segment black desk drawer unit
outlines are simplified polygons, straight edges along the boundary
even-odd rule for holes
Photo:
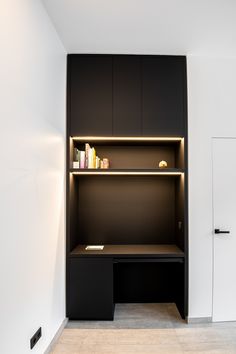
[[[114,312],[113,295],[113,263],[112,258],[105,258],[101,259],[91,258],[73,258],[69,260],[69,280],[70,288],[69,286],[68,317],[71,319],[81,319],[87,320],[91,319],[96,320],[112,320]]]

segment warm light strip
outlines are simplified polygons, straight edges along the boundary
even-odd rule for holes
[[[184,139],[185,138],[179,137],[104,137],[98,136],[100,137],[92,136],[84,136],[82,137],[77,136],[73,137],[70,137],[74,140],[79,141],[180,141]]]
[[[126,171],[94,171],[90,172],[86,171],[78,171],[74,172],[70,172],[71,174],[80,175],[164,175],[162,176],[169,175],[174,175],[176,176],[183,175],[183,172],[148,172]]]

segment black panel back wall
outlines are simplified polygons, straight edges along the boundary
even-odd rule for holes
[[[177,301],[180,284],[180,276],[178,273],[179,266],[183,266],[176,263],[153,263],[123,263],[115,265],[115,276],[116,280],[115,287],[115,302],[120,303],[126,302],[130,303],[135,302],[149,302],[153,303],[158,302],[173,302]]]
[[[179,168],[184,166],[178,166],[178,161],[176,158],[176,148],[174,145],[170,146],[164,145],[123,145],[99,145],[95,144],[91,144],[96,150],[97,155],[101,158],[105,157],[109,159],[110,168],[115,169],[153,169],[158,168],[160,160],[165,160],[168,164],[168,168]],[[80,150],[84,150],[84,145],[79,145],[79,144],[75,146]]]
[[[99,156],[103,156],[108,158],[110,162],[110,167],[120,169],[153,169],[158,168],[158,165],[161,160],[165,160],[168,164],[168,168],[175,168],[175,150],[173,146],[135,146],[109,146],[109,148],[101,146],[95,148]]]
[[[93,135],[112,136],[112,56],[108,55],[68,55],[69,60],[70,90],[69,94],[70,100],[70,129],[73,135]]]
[[[78,177],[79,182],[78,205],[77,216],[80,220],[78,232],[78,244],[85,244],[163,244],[174,243],[175,221],[175,178],[146,176],[113,176],[100,176]]]

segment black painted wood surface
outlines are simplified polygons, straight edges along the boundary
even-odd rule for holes
[[[141,102],[141,56],[115,55],[113,58],[113,136],[138,136],[142,135]]]
[[[173,244],[166,244],[150,245],[144,244],[140,245],[136,244],[128,245],[119,245],[105,244],[103,250],[87,250],[85,249],[87,245],[79,245],[70,253],[70,257],[82,257],[80,256],[89,257],[93,256],[98,257],[115,257],[124,258],[128,257],[132,258],[136,257],[153,258],[171,258],[178,257],[176,258],[184,257],[184,253],[180,248]]]
[[[171,244],[175,243],[175,179],[170,176],[122,176],[100,175],[98,176],[79,176],[78,200],[78,206],[76,219],[79,220],[77,233],[77,237],[78,244],[147,244]]]
[[[69,70],[70,90],[68,93],[68,98],[70,101],[70,134],[74,136],[79,135],[93,135],[112,136],[112,57],[108,55],[70,55],[68,65],[70,66]]]
[[[69,286],[67,304],[67,316],[71,319],[79,319],[108,320],[112,320],[114,311],[113,290],[113,263],[111,258],[97,260],[93,258],[85,259],[74,258],[69,260]]]
[[[122,55],[103,55],[73,54],[68,56],[69,73],[68,78],[68,98],[70,106],[70,135],[77,135],[84,136],[88,135],[101,136],[184,136],[186,132],[186,58],[182,56]]]
[[[124,146],[117,148],[113,142],[109,152],[109,142],[106,147],[102,144],[97,148],[102,153],[110,153],[114,163],[114,167],[123,170],[127,169],[152,168],[161,155],[170,160],[169,167],[184,172],[184,178],[169,176],[164,184],[163,176],[150,178],[150,186],[145,186],[146,176],[138,176],[140,186],[128,186],[131,176],[100,176],[108,181],[101,187],[101,180],[94,176],[69,176],[71,165],[70,156],[67,152],[67,316],[72,319],[113,319],[113,301],[174,301],[183,317],[188,315],[188,204],[187,191],[188,187],[187,176],[187,103],[186,58],[174,56],[102,55],[82,55],[68,55],[67,116],[67,147],[69,147],[69,136],[185,136],[185,148],[176,149],[172,142],[164,143],[165,147],[150,147],[150,153],[146,159],[146,147],[139,143],[129,142],[130,149]],[[116,258],[83,259],[77,256],[72,259],[70,252],[79,244],[83,242],[105,243],[108,232],[113,242],[120,243],[123,237],[124,243],[142,243],[147,235],[146,242],[177,244],[184,252],[184,256],[174,258],[178,263],[172,264],[173,258],[164,257],[166,264],[160,265],[150,259],[141,259],[139,264],[126,262],[124,257],[117,262]],[[144,207],[142,213],[140,204],[140,195]],[[165,196],[163,204],[160,198],[162,192]],[[94,223],[94,230],[89,230],[92,226],[86,225]],[[102,200],[102,193],[109,193]],[[124,190],[129,196],[126,201]],[[128,153],[122,160],[122,153]],[[151,284],[158,280],[158,286]],[[108,215],[108,225],[104,216]],[[183,224],[179,230],[179,220]],[[153,209],[157,216],[155,221]],[[136,216],[138,227],[134,222]],[[115,285],[115,294],[112,292]]]
[[[165,56],[143,56],[142,61],[142,118],[143,136],[183,136],[185,132],[184,129],[184,121],[186,117],[184,115],[184,86],[186,85],[184,73],[185,65],[185,57]]]

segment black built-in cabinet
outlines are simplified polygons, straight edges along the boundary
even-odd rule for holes
[[[67,97],[67,294],[67,315],[70,319],[105,320],[112,319],[116,302],[175,302],[182,317],[186,317],[188,313],[188,185],[187,162],[187,103],[186,58],[182,56],[126,55],[103,55],[73,54],[68,56]],[[72,169],[74,147],[83,150],[85,141],[95,148],[98,156],[110,158],[110,170]],[[104,251],[85,251],[85,245],[101,244],[105,245]],[[167,160],[168,168],[164,170],[158,168],[159,160]]]
[[[71,319],[97,319],[112,320],[113,318],[114,307],[113,294],[113,263],[111,258],[100,259],[94,258],[85,258],[71,257],[69,261],[69,269],[70,289],[68,293],[68,309],[67,307],[68,315]]]
[[[186,131],[185,121],[186,109],[186,58],[179,56],[154,56],[124,55],[68,55],[68,77],[70,81],[68,92],[68,103],[70,111],[70,136],[180,136],[184,136]]]
[[[112,56],[94,55],[80,55],[82,56],[73,55],[69,57],[68,77],[70,81],[70,83],[68,88],[70,112],[70,135],[96,135],[108,136],[112,135],[112,83]]]
[[[185,57],[149,56],[145,56],[142,60],[142,132],[144,136],[153,136],[157,135],[164,136],[183,136],[185,131],[185,125],[184,108],[185,102],[184,98],[185,92],[184,88],[186,84],[185,71]]]
[[[141,56],[132,56],[118,55],[113,57],[113,116],[111,116],[113,123],[113,136],[138,136],[142,135],[142,88],[141,81],[142,83],[141,72]]]

